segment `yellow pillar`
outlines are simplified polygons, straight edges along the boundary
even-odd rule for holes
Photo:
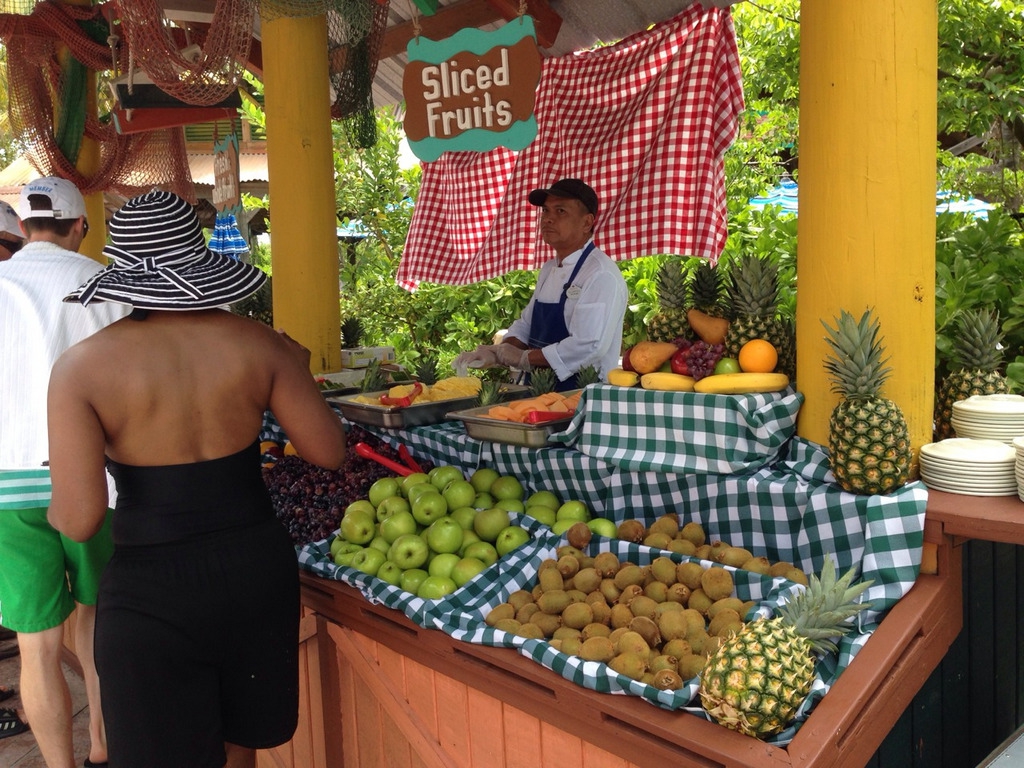
[[[800,142],[798,254],[798,386],[805,396],[797,427],[799,436],[827,445],[829,416],[839,397],[832,392],[822,364],[828,352],[822,320],[832,324],[842,308],[859,318],[865,309],[873,307],[893,373],[881,393],[898,404],[906,416],[914,449],[931,440],[934,375],[937,8],[934,0],[860,0],[856,2],[802,0],[801,7]]]
[[[311,350],[312,373],[336,372],[341,368],[337,246],[327,49],[326,16],[313,17],[264,19],[262,28],[268,168],[271,218],[271,249],[273,268],[273,304],[275,323]]]

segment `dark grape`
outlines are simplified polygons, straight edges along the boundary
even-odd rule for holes
[[[272,465],[263,469],[263,479],[270,493],[277,518],[285,525],[294,543],[302,545],[325,539],[338,528],[344,510],[351,502],[367,497],[369,487],[380,478],[394,476],[394,472],[372,460],[362,458],[351,449],[357,442],[364,442],[383,456],[402,463],[396,451],[378,438],[357,425],[350,425],[347,439],[349,449],[345,463],[337,470],[329,470],[318,467],[295,455],[283,456]],[[432,467],[429,462],[419,461],[426,472]]]

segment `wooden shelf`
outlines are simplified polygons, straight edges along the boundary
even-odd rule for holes
[[[1020,545],[1024,544],[1024,504],[1017,495],[1007,496],[974,496],[929,490],[926,517],[928,522],[941,524],[943,533],[956,537]]]

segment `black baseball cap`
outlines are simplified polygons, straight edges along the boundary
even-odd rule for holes
[[[542,206],[549,195],[561,198],[567,198],[576,199],[583,203],[590,213],[596,215],[598,208],[598,199],[594,190],[584,182],[578,179],[566,178],[558,181],[546,189],[535,189],[529,193],[528,200],[533,206]]]

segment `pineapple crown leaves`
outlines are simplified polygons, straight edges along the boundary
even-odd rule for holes
[[[872,584],[873,580],[863,581],[851,586],[856,573],[856,566],[852,567],[840,578],[836,578],[836,569],[831,556],[826,555],[820,576],[811,574],[807,588],[778,608],[777,613],[801,636],[807,639],[815,652],[836,652],[839,648],[830,638],[845,635],[850,629],[849,620],[860,612],[871,607],[871,602],[857,602],[856,598]]]
[[[777,309],[778,297],[778,266],[768,258],[750,254],[743,254],[730,269],[731,286],[730,297],[734,314],[738,316],[773,317]]]
[[[842,310],[834,328],[822,321],[827,334],[825,340],[836,355],[826,356],[824,367],[832,381],[831,390],[850,400],[859,400],[877,398],[882,387],[893,370],[886,365],[888,358],[882,359],[884,350],[878,337],[879,323],[872,315],[872,309],[867,309],[858,322],[848,311]]]
[[[985,372],[996,371],[1002,360],[1001,344],[1003,337],[1000,328],[998,311],[979,309],[965,311],[959,318],[959,332],[955,337],[952,356],[955,365],[964,370],[979,370]]]

